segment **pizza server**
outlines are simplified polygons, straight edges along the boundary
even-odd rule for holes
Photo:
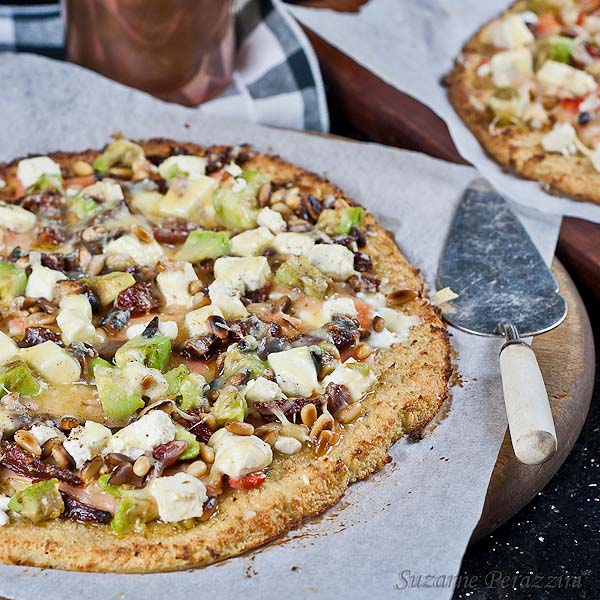
[[[470,333],[486,336],[500,336],[505,339],[500,349],[500,367],[509,428],[516,457],[525,464],[542,464],[555,453],[557,446],[556,433],[545,385],[532,347],[522,339],[551,330],[563,321],[567,312],[566,302],[558,293],[557,283],[529,236],[504,199],[483,180],[475,180],[465,192],[453,219],[439,266],[438,289],[449,287],[459,296],[444,305],[444,317],[451,325]]]

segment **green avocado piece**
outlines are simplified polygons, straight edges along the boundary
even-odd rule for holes
[[[225,355],[222,378],[226,379],[234,374],[242,372],[247,372],[251,378],[256,378],[260,376],[267,367],[267,364],[263,361],[254,353],[242,353],[236,346],[230,348]]]
[[[111,496],[119,498],[121,495],[121,487],[119,486],[109,484],[108,482],[112,474],[111,473],[107,473],[102,475],[98,478],[97,482],[100,488]]]
[[[77,196],[71,203],[70,209],[77,217],[81,221],[85,220],[93,215],[101,209],[100,204],[93,200],[93,199],[81,196]]]
[[[23,396],[30,397],[38,395],[41,390],[40,384],[28,366],[24,361],[17,359],[0,367],[0,397],[4,395],[7,391],[16,392]]]
[[[100,357],[95,357],[91,359],[87,362],[88,369],[88,373],[91,378],[95,378],[95,370],[97,367],[114,368],[114,365],[104,359]]]
[[[136,411],[144,406],[144,402],[141,395],[141,389],[131,389],[122,375],[119,369],[113,367],[99,366],[94,367],[94,375],[99,399],[102,404],[103,410],[106,416],[113,420],[125,420],[135,413]]]
[[[186,411],[199,407],[204,394],[204,386],[206,382],[202,376],[190,373],[189,369],[185,365],[181,364],[164,374],[169,386],[169,395],[177,400],[182,410]]]
[[[115,533],[121,534],[140,529],[144,524],[157,518],[158,516],[156,504],[149,492],[145,490],[129,490],[123,492],[115,510],[111,523],[111,527]]]
[[[230,421],[238,421],[243,422],[247,412],[247,404],[243,395],[237,391],[232,389],[224,389],[220,394],[213,406],[211,407],[210,412],[215,418],[218,425],[223,425]]]
[[[323,298],[327,292],[332,281],[322,273],[303,256],[297,256],[289,259],[280,265],[275,275],[277,282],[284,286],[291,288],[301,288],[307,295],[319,298]]]
[[[227,232],[218,232],[206,230],[197,230],[189,233],[183,245],[176,255],[177,260],[196,263],[208,259],[213,259],[227,255],[231,252],[231,243]]]
[[[329,235],[345,235],[350,233],[354,227],[358,226],[364,217],[364,209],[361,207],[346,207],[339,209],[326,209],[321,212],[316,227],[324,231]]]
[[[45,481],[41,481],[33,484],[17,492],[10,500],[8,504],[8,508],[13,511],[35,523],[45,520],[57,518],[64,512],[64,503],[59,490],[57,478]]]
[[[575,44],[574,39],[561,36],[552,36],[550,39],[550,59],[558,62],[569,63]]]
[[[157,335],[150,338],[146,338],[141,335],[130,340],[121,346],[117,351],[114,359],[117,366],[122,368],[127,362],[134,361],[142,362],[145,366],[157,369],[164,372],[169,365],[171,354],[171,341],[169,337]]]
[[[92,290],[97,294],[100,301],[103,306],[107,306],[113,303],[118,294],[122,291],[132,286],[136,283],[135,278],[129,273],[116,271],[90,279],[89,285]]]
[[[131,166],[134,161],[144,159],[144,151],[139,145],[125,139],[120,139],[109,144],[102,154],[93,162],[93,168],[100,173],[106,173],[113,165]]]
[[[25,271],[11,263],[4,261],[0,261],[0,303],[7,304],[16,297],[24,294],[27,282],[27,276]]]
[[[42,174],[39,179],[26,190],[27,193],[40,192],[44,192],[54,190],[61,190],[63,185],[63,180],[61,176],[57,174]]]
[[[175,440],[187,442],[188,446],[180,456],[180,460],[189,460],[197,457],[199,453],[200,447],[199,443],[194,435],[189,431],[180,425],[176,424],[177,431],[175,435]]]

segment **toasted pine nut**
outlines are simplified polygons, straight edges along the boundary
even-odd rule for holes
[[[140,477],[144,477],[149,471],[151,467],[151,464],[148,458],[144,454],[136,459],[133,465],[133,472],[136,476]]]
[[[200,442],[200,448],[199,452],[200,456],[205,463],[210,464],[214,463],[215,457],[215,452],[211,447],[206,444]]]
[[[143,243],[148,243],[153,240],[153,236],[143,227],[137,224],[131,225],[131,232]]]
[[[343,424],[349,423],[355,420],[360,415],[362,411],[362,407],[360,402],[354,402],[342,408],[337,412],[335,416],[338,421]]]
[[[304,424],[308,427],[312,427],[317,419],[317,412],[316,407],[313,403],[309,403],[302,407],[301,412],[301,419]]]
[[[328,430],[332,428],[334,421],[333,417],[328,413],[323,413],[314,423],[310,432],[310,436],[314,438],[318,438],[320,433],[324,430]]]
[[[108,170],[109,174],[122,179],[131,179],[133,175],[133,170],[128,167],[112,167]]]
[[[74,460],[61,443],[53,446],[51,451],[52,457],[58,465],[60,467],[64,469],[71,469],[75,467],[75,462]]]
[[[400,306],[409,302],[415,299],[419,295],[415,290],[405,289],[403,290],[396,290],[390,293],[387,297],[387,304],[392,307]]]
[[[67,431],[71,430],[78,426],[80,423],[78,418],[73,416],[63,416],[60,421],[59,424],[60,429]]]
[[[14,440],[21,448],[35,456],[40,457],[42,453],[42,449],[40,445],[34,436],[30,431],[26,430],[20,430],[14,433]]]
[[[379,332],[383,331],[385,324],[385,320],[382,316],[377,315],[373,318],[372,325],[373,329],[375,332]]]
[[[81,471],[81,477],[85,480],[83,481],[89,482],[97,478],[101,470],[105,463],[102,457],[99,455],[93,458],[87,462],[84,466]]]
[[[324,430],[320,432],[317,443],[315,449],[315,454],[319,457],[324,455],[327,451],[331,444],[333,436],[332,432],[328,430]]]
[[[370,356],[372,352],[371,347],[367,344],[362,342],[357,345],[355,352],[356,358],[360,360],[364,360]]]
[[[188,465],[186,470],[189,474],[196,478],[200,478],[207,474],[208,468],[205,462],[201,460],[197,460]]]
[[[255,429],[255,433],[258,437],[262,437],[271,432],[279,433],[281,427],[280,423],[275,422],[273,423],[268,423],[261,425]]]
[[[263,441],[273,447],[275,443],[279,437],[279,432],[274,430],[268,432],[262,437]]]
[[[192,281],[191,281],[188,288],[190,294],[194,295],[202,291],[204,287],[204,284],[201,280],[197,279]]]
[[[133,467],[131,463],[123,463],[115,468],[110,477],[108,481],[109,485],[120,485],[130,483],[133,475]]]
[[[252,424],[244,422],[232,421],[225,424],[226,430],[233,434],[243,436],[248,436],[254,434],[254,428]]]
[[[52,452],[52,448],[56,445],[63,444],[59,438],[51,438],[45,442],[42,449],[42,458],[47,458],[51,456]]]
[[[89,163],[79,160],[74,163],[73,168],[75,175],[82,177],[91,175],[95,172],[93,168]]]
[[[200,417],[202,421],[211,431],[215,431],[217,427],[217,425],[215,417],[211,414],[209,413],[205,413],[207,414],[201,414]]]

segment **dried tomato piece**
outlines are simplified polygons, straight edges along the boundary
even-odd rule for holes
[[[366,254],[362,253],[354,253],[354,267],[356,271],[363,272],[371,271],[373,267],[372,261],[370,257]]]
[[[39,245],[47,247],[50,246],[59,246],[64,242],[66,238],[65,234],[58,229],[48,226],[44,226],[38,233],[37,241]]]
[[[153,450],[152,455],[154,459],[162,463],[163,467],[167,467],[172,465],[176,462],[187,447],[188,443],[184,441],[173,440],[155,447]]]
[[[21,348],[28,348],[42,343],[48,341],[54,342],[62,346],[63,344],[61,337],[59,334],[45,327],[29,327],[25,329],[24,338],[17,344]]]
[[[21,203],[22,207],[36,214],[42,213],[45,218],[52,220],[60,219],[62,214],[60,194],[55,191],[46,191],[24,197]]]
[[[327,405],[328,409],[331,413],[335,413],[352,402],[352,397],[348,387],[342,384],[329,383],[326,388],[325,392],[325,396],[327,400]]]
[[[258,471],[238,478],[229,478],[228,482],[230,487],[237,490],[248,490],[257,488],[264,484],[266,477],[265,473],[262,471]]]
[[[129,310],[131,314],[137,315],[146,313],[160,306],[160,302],[153,292],[152,285],[148,282],[139,282],[124,290],[118,294],[114,305],[117,309],[124,310]]]
[[[157,242],[164,244],[180,244],[185,241],[190,231],[191,231],[197,227],[196,225],[182,219],[167,219],[154,228],[154,236]]]
[[[61,493],[65,507],[62,517],[84,523],[88,522],[103,523],[107,523],[111,520],[112,516],[110,512],[94,508],[81,502],[65,493]]]

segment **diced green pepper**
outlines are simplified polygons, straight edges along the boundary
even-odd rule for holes
[[[25,271],[11,263],[4,261],[0,261],[0,303],[7,304],[16,297],[24,294],[27,282],[27,276]]]
[[[314,266],[310,264],[306,258],[301,256],[291,258],[280,265],[275,276],[277,282],[284,286],[291,288],[301,288],[307,295],[319,298],[324,297],[328,290],[332,281]]]
[[[371,371],[369,365],[365,363],[361,362],[348,362],[343,365],[348,368],[356,371],[365,377],[369,377]]]
[[[218,425],[223,425],[230,421],[238,421],[243,422],[245,418],[247,410],[247,404],[243,395],[235,390],[229,389],[224,389],[220,394],[214,405],[211,407],[210,412],[215,418]]]
[[[553,36],[550,40],[550,59],[558,62],[569,63],[574,47],[574,39],[561,36]]]
[[[147,491],[143,490],[130,490],[122,493],[121,498],[115,510],[111,523],[111,527],[116,534],[123,534],[133,530],[137,530],[144,524],[157,518],[157,509],[155,501]]]
[[[358,226],[364,217],[364,209],[361,207],[346,207],[339,209],[326,209],[321,212],[316,227],[324,231],[329,235],[345,235],[350,233],[354,227]]]
[[[190,232],[183,245],[176,255],[177,260],[192,262],[200,262],[206,259],[213,259],[227,255],[231,252],[231,243],[227,233],[207,230],[203,231],[198,230]]]
[[[16,392],[23,396],[30,397],[38,395],[41,390],[40,384],[28,366],[24,361],[17,359],[0,367],[0,397],[4,395],[7,391]]]
[[[139,145],[125,139],[120,139],[108,145],[104,152],[93,162],[93,168],[100,173],[105,173],[113,166],[117,164],[130,167],[134,161],[144,159],[144,151]]]
[[[13,511],[35,523],[45,520],[57,518],[64,512],[64,503],[59,490],[57,478],[45,481],[41,481],[33,484],[17,492],[10,500],[8,504],[8,508]]]
[[[112,367],[96,366],[94,370],[94,375],[99,399],[102,404],[103,410],[106,415],[110,419],[120,421],[128,418],[145,405],[141,395],[141,389],[131,389],[127,382],[123,377],[119,369]]]
[[[150,338],[146,338],[140,335],[130,340],[120,347],[115,354],[115,362],[117,366],[122,368],[127,362],[134,361],[142,362],[145,366],[157,369],[164,372],[169,365],[171,354],[171,341],[169,337],[157,335]]]
[[[180,460],[187,460],[192,459],[198,456],[200,448],[200,446],[195,436],[181,425],[176,424],[177,431],[175,435],[175,440],[187,442],[188,446],[179,457]]]

